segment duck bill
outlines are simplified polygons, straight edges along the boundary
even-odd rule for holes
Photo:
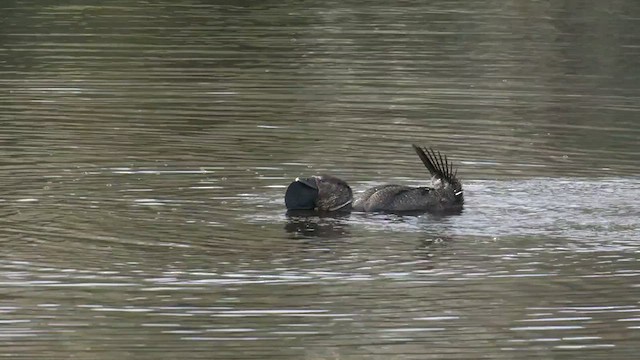
[[[312,210],[316,208],[319,193],[316,179],[313,177],[304,179],[298,178],[288,186],[285,195],[285,204],[288,210]]]

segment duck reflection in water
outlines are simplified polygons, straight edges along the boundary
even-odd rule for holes
[[[284,229],[289,233],[304,237],[317,237],[327,239],[338,239],[350,235],[348,222],[346,221],[350,216],[349,212],[333,212],[321,213],[311,210],[291,210],[287,212],[287,222]]]
[[[336,177],[328,175],[313,176],[305,179],[298,178],[290,184],[285,193],[285,203],[289,212],[303,210],[324,213],[357,211],[408,214],[429,212],[441,214],[446,213],[460,213],[463,207],[464,199],[462,185],[457,176],[457,172],[446,156],[430,148],[421,147],[414,144],[413,148],[431,176],[429,186],[413,187],[395,184],[376,186],[365,191],[359,198],[354,201],[351,188],[346,182]]]

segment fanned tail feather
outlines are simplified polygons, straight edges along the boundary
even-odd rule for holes
[[[414,144],[412,146],[421,160],[432,176],[436,176],[439,178],[452,184],[457,182],[456,176],[457,174],[457,169],[454,173],[453,165],[448,160],[446,155],[443,156],[439,151],[436,151],[431,148],[420,147]]]
[[[439,151],[436,151],[431,148],[422,147],[412,144],[414,149],[421,160],[430,173],[432,177],[434,176],[443,181],[448,183],[452,186],[455,196],[462,200],[462,186],[460,182],[457,178],[457,169],[453,169],[453,164],[449,162],[446,155],[443,156]]]

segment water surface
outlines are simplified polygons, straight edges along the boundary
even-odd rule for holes
[[[354,2],[291,2],[211,5],[195,1],[136,3],[116,1],[105,4],[13,1],[0,6],[0,155],[2,218],[0,268],[0,353],[12,358],[172,359],[179,358],[263,359],[587,358],[629,359],[640,350],[639,181],[639,6],[634,1],[594,2],[581,7],[571,2],[520,2],[411,1],[390,5]],[[328,172],[347,180],[357,192],[381,183],[425,184],[427,173],[409,146],[413,142],[438,148],[457,164],[467,200],[463,214],[449,217],[357,214],[335,217],[290,217],[284,213],[283,190],[297,176]]]

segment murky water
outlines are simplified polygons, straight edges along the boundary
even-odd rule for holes
[[[263,2],[254,6],[232,2],[211,5],[195,1],[140,3],[118,1],[102,4],[14,1],[0,4],[0,174],[2,215],[0,269],[0,354],[10,358],[172,359],[181,358],[258,359],[593,358],[630,359],[640,350],[640,203],[640,89],[640,7],[636,1],[590,2],[526,2],[408,1],[396,4],[337,2]],[[382,183],[425,184],[426,172],[409,146],[414,142],[438,148],[456,163],[465,188],[466,209],[461,215],[445,217],[352,214],[340,217],[286,217],[283,202],[284,187],[296,176],[327,172],[343,178],[357,191]]]

